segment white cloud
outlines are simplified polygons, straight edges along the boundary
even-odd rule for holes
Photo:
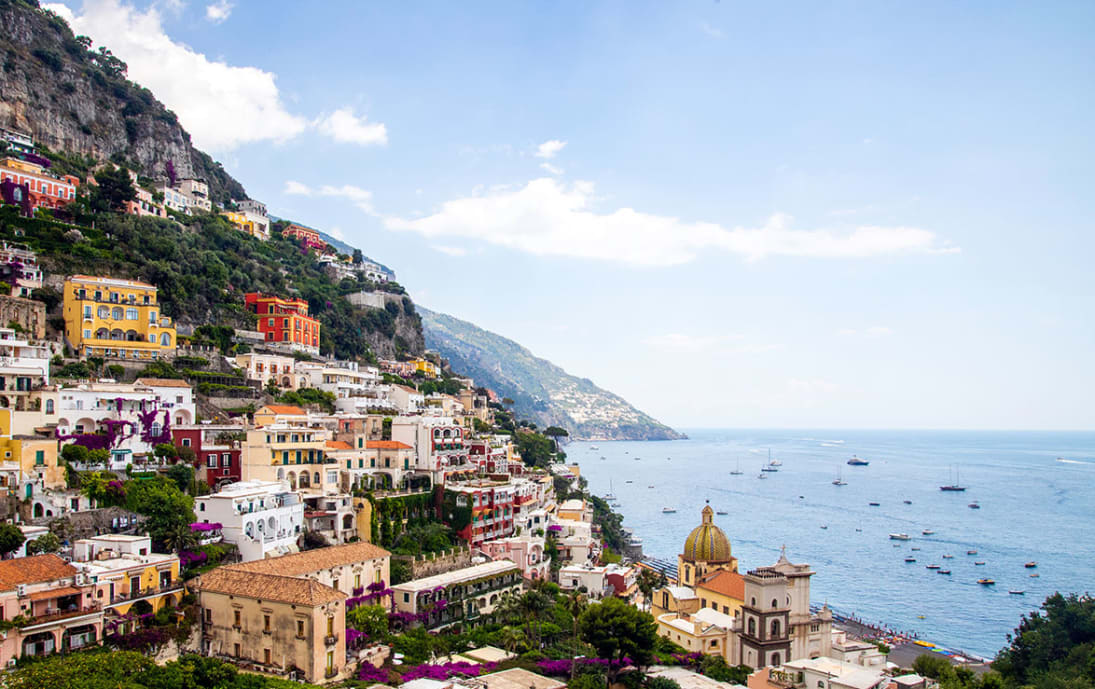
[[[221,23],[228,19],[235,5],[227,0],[218,0],[206,6],[206,19],[217,24]]]
[[[365,116],[358,117],[349,106],[321,116],[316,120],[315,125],[320,132],[339,142],[366,145],[385,145],[388,141],[386,126],[382,123],[368,123]]]
[[[549,140],[542,143],[538,146],[536,151],[533,155],[539,158],[552,159],[566,146],[567,142],[559,140]]]
[[[467,250],[460,247],[440,245],[432,245],[431,248],[449,256],[456,257],[462,257],[467,254]]]
[[[335,226],[325,230],[327,234],[336,239],[341,241],[345,239],[344,233],[339,226]]]
[[[679,333],[667,333],[646,338],[644,342],[648,345],[657,349],[675,352],[695,353],[712,349],[718,345],[742,339],[742,335],[717,335],[697,336]]]
[[[703,33],[713,38],[722,39],[724,35],[722,31],[706,22],[701,22],[700,28]]]
[[[291,180],[286,182],[283,193],[290,195],[303,195],[307,196],[312,194],[312,190],[305,184]]]
[[[558,176],[563,174],[564,170],[552,164],[547,162],[540,163],[540,167],[551,174]]]
[[[341,198],[349,201],[366,213],[371,215],[375,214],[372,202],[372,192],[368,190],[352,185],[335,186],[331,185],[324,185],[316,189],[296,181],[288,180],[282,192],[288,195],[319,196]]]
[[[860,336],[874,338],[889,336],[893,334],[893,330],[885,326],[876,325],[860,329],[853,329],[847,328],[839,330],[838,334],[844,336]]]
[[[806,230],[791,229],[791,217],[776,213],[761,227],[726,227],[710,222],[689,222],[674,217],[653,215],[625,207],[605,212],[595,211],[594,184],[587,182],[564,183],[548,177],[532,180],[523,187],[496,189],[443,203],[435,213],[419,219],[389,217],[384,220],[389,229],[416,232],[429,238],[460,237],[479,240],[533,254],[563,256],[621,262],[634,265],[663,266],[687,263],[700,255],[724,252],[756,261],[773,255],[818,258],[863,258],[904,253],[955,253],[959,249],[939,240],[932,231],[911,227],[859,226],[843,233],[826,229]]]
[[[90,36],[128,64],[128,78],[148,88],[176,114],[199,148],[215,152],[224,152],[246,143],[258,141],[283,141],[302,133],[308,124],[306,120],[287,111],[282,102],[274,74],[254,67],[233,66],[221,61],[214,61],[183,44],[174,41],[164,32],[159,11],[154,5],[143,12],[119,0],[85,0],[78,16],[62,4],[45,5],[66,18],[76,33]]]

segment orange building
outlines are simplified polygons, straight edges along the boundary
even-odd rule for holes
[[[0,160],[0,182],[13,187],[22,187],[25,191],[19,193],[27,196],[31,210],[41,207],[53,209],[61,208],[75,199],[79,179],[71,175],[60,177],[55,176],[46,171],[46,167],[30,160],[8,157]],[[22,196],[18,198],[5,199],[5,202],[22,204]],[[13,190],[5,193],[17,193]]]
[[[315,354],[319,354],[320,330],[320,321],[308,316],[308,303],[302,299],[289,299],[258,293],[248,293],[245,297],[245,305],[248,310],[258,315],[258,330],[263,333],[267,343],[285,345],[292,349]]]
[[[296,238],[304,247],[317,249],[321,251],[327,248],[326,242],[321,239],[318,231],[304,226],[293,223],[289,225],[282,230],[282,236],[288,238]]]

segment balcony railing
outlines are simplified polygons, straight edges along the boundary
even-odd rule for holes
[[[93,614],[99,612],[100,606],[97,602],[91,605],[69,610],[58,611],[35,616],[29,619],[23,626],[25,628],[89,614]]]
[[[324,638],[324,642],[326,646],[333,646],[337,644],[338,637],[335,635],[326,635]]]

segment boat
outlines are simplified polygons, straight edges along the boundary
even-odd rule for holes
[[[967,506],[971,509],[980,509],[981,507],[977,501],[970,502]]]
[[[610,477],[610,492],[602,497],[606,502],[613,502],[618,498],[614,495],[614,491],[612,483],[612,479]]]
[[[925,619],[927,618],[923,615],[918,615],[917,618],[920,619]],[[921,643],[919,642],[913,642],[916,643]]]
[[[777,472],[780,470],[776,467],[771,465],[764,465],[761,469],[762,472]]]
[[[656,488],[655,487],[655,485],[653,484],[651,484],[647,487],[650,489]]]
[[[824,530],[827,530],[828,528],[828,526],[826,525],[821,525],[820,528]]]
[[[967,550],[967,555],[976,555],[978,551],[976,550]]]
[[[848,484],[842,479],[842,473],[838,468],[838,477],[831,483],[836,486],[843,486]]]
[[[912,547],[911,550],[915,551],[919,551],[922,549],[919,547]]]
[[[903,503],[907,505],[911,505],[913,501],[905,499],[907,500],[903,500]]]
[[[987,563],[984,561],[977,561],[973,564],[975,564],[975,566],[983,566]]]
[[[948,485],[940,486],[940,490],[946,492],[964,492],[966,489],[966,487],[960,485],[960,481],[957,479],[958,473],[956,469],[956,480]]]
[[[589,448],[590,450],[597,451],[600,449],[599,446],[595,445],[591,445]]]
[[[1009,590],[1008,594],[1013,595],[1025,595],[1025,591],[1023,590]]]
[[[672,513],[676,513],[677,510],[675,508],[667,507],[663,507],[662,512],[664,514]]]
[[[853,455],[853,457],[847,460],[846,464],[853,466],[865,466],[869,465],[869,461],[863,459]]]
[[[1041,576],[1037,573],[1032,573],[1028,576],[1031,578],[1038,578]]]
[[[920,646],[926,648],[934,648],[936,644],[921,640],[913,641],[914,645]],[[922,618],[924,616],[919,616]]]
[[[718,510],[720,511],[716,511],[716,515],[727,515],[728,513],[729,512],[722,510]]]
[[[764,474],[762,469],[762,472],[763,473],[758,474],[757,478],[760,479],[767,479],[767,475],[765,472]]]
[[[940,565],[936,564],[930,564],[926,566],[926,569],[933,570],[937,570],[941,569]]]
[[[913,557],[909,556],[903,560],[907,563],[915,563],[916,559]]]
[[[937,574],[949,575],[951,574],[951,570],[947,569],[941,569],[937,570]]]
[[[890,533],[888,537],[892,540],[906,541],[911,540],[911,537],[906,533]]]
[[[602,456],[600,458],[601,462],[602,461],[606,460],[606,457]]]
[[[1029,569],[1031,568],[1035,568],[1038,566],[1036,561],[1031,561],[1024,564],[1024,567]]]
[[[735,469],[729,472],[731,476],[732,475],[741,475],[744,473],[743,472],[740,468],[740,460],[738,460]]]
[[[942,557],[944,559],[953,559],[954,557],[953,555],[947,554],[943,554]]]
[[[983,578],[978,580],[977,579],[977,583],[983,586],[995,585],[995,581],[990,578]]]
[[[930,529],[925,529],[922,531],[922,535],[932,535],[936,532]]]
[[[869,506],[871,506],[875,507],[880,506],[880,503],[878,502],[868,502]]]
[[[626,484],[630,484],[633,483],[633,480],[626,480],[625,482]]]

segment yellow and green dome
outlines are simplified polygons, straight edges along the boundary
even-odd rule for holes
[[[685,561],[694,562],[729,562],[732,558],[730,541],[721,529],[713,524],[713,509],[709,506],[705,506],[702,512],[702,521],[701,525],[692,530],[686,539],[682,556]]]

